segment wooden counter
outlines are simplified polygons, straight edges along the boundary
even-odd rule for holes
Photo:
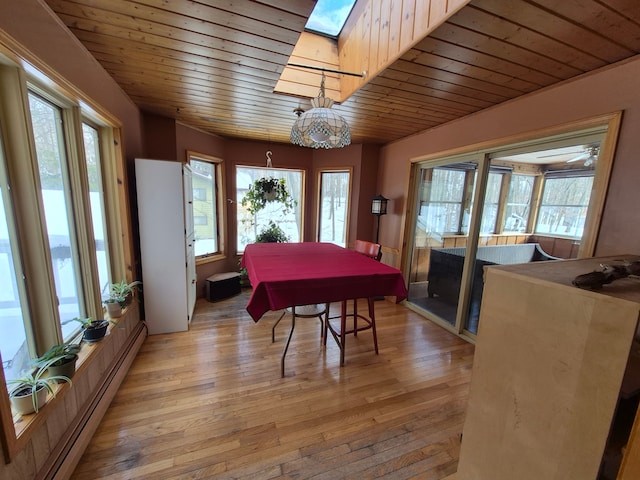
[[[640,259],[640,257],[619,256],[602,258],[544,262],[486,268],[486,277],[467,413],[456,480],[588,480],[597,478],[640,314],[640,280],[635,278],[621,279],[597,291],[581,290],[570,284],[577,275],[601,269],[600,264]],[[629,479],[623,471],[627,460],[618,478]]]

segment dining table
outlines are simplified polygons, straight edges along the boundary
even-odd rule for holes
[[[240,265],[246,269],[253,290],[245,308],[254,321],[258,322],[266,312],[281,310],[290,307],[318,304],[328,304],[357,298],[394,297],[396,304],[407,298],[407,290],[402,272],[398,269],[344,247],[329,242],[302,242],[298,243],[254,243],[246,246]],[[344,334],[341,341],[333,335],[341,351],[341,365],[344,365]],[[346,315],[343,307],[341,317],[341,332],[345,331]],[[289,338],[295,325],[294,320]]]

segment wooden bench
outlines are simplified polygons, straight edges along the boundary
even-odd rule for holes
[[[206,279],[206,297],[209,302],[213,302],[228,298],[240,293],[241,289],[240,284],[240,274],[237,272],[226,272],[212,275]]]

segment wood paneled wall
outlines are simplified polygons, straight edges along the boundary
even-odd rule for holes
[[[580,240],[539,235],[531,235],[529,238],[528,243],[539,243],[543,251],[549,255],[556,257],[565,259],[578,258],[579,251],[581,244]]]
[[[470,0],[370,0],[358,2],[341,33],[338,43],[340,69],[352,72],[360,72],[365,69],[367,73],[365,78],[346,76],[341,79],[341,99],[347,98],[406,52],[468,3]]]
[[[103,340],[94,344],[83,343],[80,363],[76,372],[72,379],[73,383],[71,387],[63,385],[58,395],[41,408],[34,423],[28,426],[17,440],[10,463],[0,462],[0,479],[5,480],[32,480],[38,478],[53,478],[57,470],[65,467],[65,459],[69,452],[73,450],[77,438],[81,437],[86,426],[92,424],[96,426],[105,410],[99,410],[100,401],[106,400],[107,406],[111,399],[105,393],[105,387],[117,388],[120,383],[111,381],[119,375],[123,378],[121,367],[128,370],[128,365],[122,362],[125,357],[133,358],[138,349],[132,350],[133,341],[141,335],[146,336],[141,322],[138,304],[133,304],[120,319],[118,327],[110,328],[109,333]],[[86,446],[80,446],[80,453]],[[93,418],[95,412],[101,412]]]

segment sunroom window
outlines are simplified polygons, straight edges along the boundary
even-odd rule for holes
[[[499,206],[503,174],[495,173],[489,173],[487,187],[485,197],[484,207],[481,224],[481,233],[495,233]]]
[[[545,178],[543,194],[538,216],[535,233],[550,234],[578,239],[582,237],[593,183],[593,173],[582,176],[556,177],[549,177]]]
[[[535,178],[533,175],[527,175],[513,174],[510,181],[509,192],[507,198],[505,215],[504,219],[503,232],[525,232],[527,228],[527,224],[531,209],[531,202]]]

